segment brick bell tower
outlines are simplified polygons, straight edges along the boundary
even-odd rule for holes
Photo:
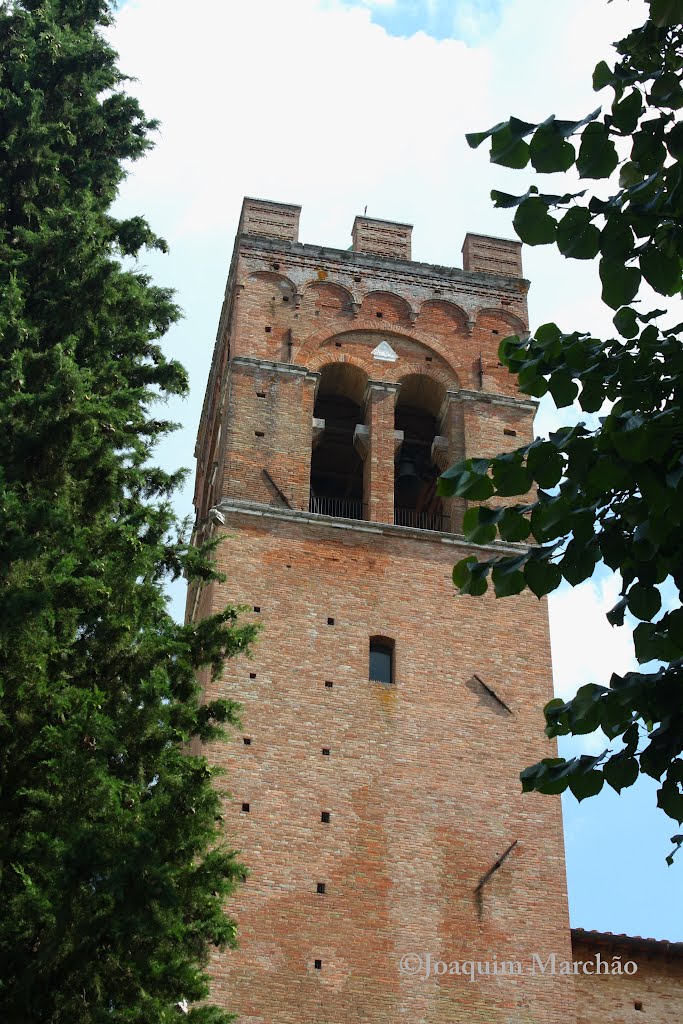
[[[528,593],[503,601],[454,596],[452,564],[470,550],[460,533],[464,502],[436,496],[437,473],[462,456],[492,455],[530,439],[535,404],[519,396],[496,354],[502,336],[527,330],[527,306],[519,243],[467,234],[461,270],[411,262],[411,226],[357,216],[348,252],[298,242],[299,207],[245,198],[227,285],[197,443],[197,535],[219,535],[218,560],[228,582],[188,593],[188,617],[197,619],[230,603],[247,605],[265,628],[250,659],[232,660],[218,683],[206,683],[208,697],[229,696],[243,705],[243,732],[206,752],[227,773],[226,834],[252,872],[229,909],[238,920],[240,949],[215,956],[213,1000],[238,1013],[241,1024],[564,1024],[575,1020],[572,979],[532,973],[533,956],[571,960],[560,800],[520,795],[519,769],[555,750],[543,737],[541,708],[552,694],[546,605]],[[489,975],[430,969],[432,961],[489,963]],[[522,974],[495,973],[502,961],[521,963]]]

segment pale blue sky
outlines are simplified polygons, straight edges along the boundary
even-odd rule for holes
[[[144,213],[171,245],[170,256],[151,255],[143,261],[159,283],[175,287],[186,318],[169,333],[167,348],[190,369],[191,397],[168,410],[184,426],[158,453],[166,465],[194,467],[193,447],[241,201],[244,194],[302,204],[301,241],[348,248],[353,217],[367,205],[369,215],[414,223],[414,259],[459,267],[461,243],[467,230],[513,237],[509,212],[492,209],[490,188],[523,193],[531,175],[489,166],[485,151],[469,151],[463,133],[488,127],[512,114],[537,121],[552,112],[564,117],[582,116],[598,103],[589,83],[593,65],[608,54],[608,44],[640,19],[641,0],[489,0],[366,0],[252,0],[247,4],[192,0],[128,0],[111,35],[148,115],[162,120],[157,148],[133,173],[121,194],[121,210]],[[648,781],[618,798],[611,790],[580,805],[570,795],[564,802],[571,919],[574,926],[683,940],[683,856],[670,870],[663,862],[676,826],[658,810]],[[567,696],[575,683],[607,682],[612,667],[624,671],[633,663],[629,632],[610,628],[604,617],[618,590],[604,572],[578,590],[562,589],[550,604],[556,689]],[[524,269],[531,281],[530,312],[533,325],[555,318],[565,329],[609,330],[611,320],[600,305],[596,265],[567,263],[549,249],[524,249]],[[179,512],[192,514],[190,483],[178,498]],[[539,432],[554,423],[553,411],[544,405],[536,425]],[[588,737],[574,745],[578,751],[602,749],[599,738]],[[182,616],[182,585],[174,590],[174,611]]]
[[[373,22],[383,27],[392,36],[409,37],[419,32],[423,32],[437,39],[457,38],[468,44],[478,44],[500,24],[506,0],[392,0],[376,2],[368,0],[363,4],[349,0],[349,6],[366,6],[370,11]]]

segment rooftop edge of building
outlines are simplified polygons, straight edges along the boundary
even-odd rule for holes
[[[245,197],[243,201],[237,234],[283,242],[299,244],[299,223],[301,206]],[[358,215],[353,222],[351,252],[378,258],[413,262],[411,245],[412,225]],[[469,273],[481,273],[509,277],[523,278],[520,241],[467,232],[462,246],[463,264],[462,271]]]

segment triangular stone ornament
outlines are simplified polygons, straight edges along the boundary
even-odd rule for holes
[[[370,353],[375,360],[384,361],[395,361],[399,358],[396,353],[387,341],[383,341]]]

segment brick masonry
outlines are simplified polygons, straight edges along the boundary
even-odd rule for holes
[[[230,604],[245,604],[265,627],[251,657],[229,661],[219,682],[205,682],[207,697],[228,696],[243,703],[243,732],[206,752],[226,772],[231,794],[225,798],[226,835],[251,870],[250,878],[230,907],[239,923],[240,950],[214,956],[212,999],[238,1013],[241,1024],[532,1024],[588,1024],[576,1011],[574,977],[412,977],[399,972],[400,957],[418,951],[449,962],[571,958],[560,799],[520,796],[518,770],[556,748],[544,738],[541,709],[552,693],[546,605],[527,593],[508,600],[457,598],[450,578],[453,563],[469,550],[458,533],[465,503],[450,501],[450,533],[394,526],[395,406],[402,392],[429,409],[438,422],[437,455],[440,467],[465,455],[492,455],[531,438],[534,403],[521,399],[496,356],[500,338],[527,330],[526,290],[517,243],[468,235],[464,271],[409,262],[410,227],[356,218],[353,252],[303,245],[297,241],[298,208],[246,199],[230,271],[197,444],[196,537],[221,532],[218,559],[227,581],[188,594],[188,615],[197,618]],[[316,393],[325,374],[362,408],[357,441],[363,456],[365,522],[309,514],[311,450],[323,427],[314,424]],[[388,686],[368,679],[368,644],[374,634],[395,640],[395,683]],[[478,890],[481,880],[516,840],[511,853]],[[390,356],[377,358],[381,342],[389,343]]]

